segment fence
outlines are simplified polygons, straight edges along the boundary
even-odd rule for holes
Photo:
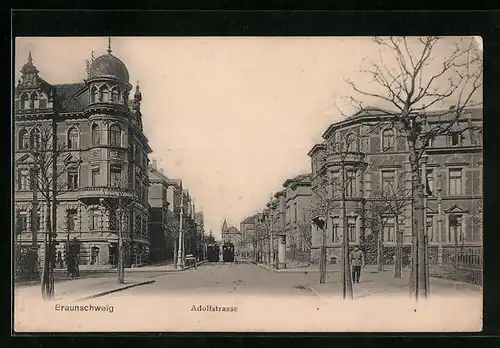
[[[481,285],[483,284],[483,251],[481,246],[463,246],[461,245],[457,247],[451,246],[443,246],[443,268],[431,267],[430,274],[459,281]]]

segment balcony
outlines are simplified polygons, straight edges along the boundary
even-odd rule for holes
[[[365,154],[361,152],[346,152],[342,153],[330,153],[327,158],[326,163],[327,166],[333,166],[340,165],[343,161],[345,165],[359,165],[365,163]]]
[[[130,189],[125,189],[120,187],[106,186],[93,186],[91,187],[86,187],[78,189],[77,198],[80,199],[105,198],[121,198],[119,197],[128,198],[135,198],[134,191]]]

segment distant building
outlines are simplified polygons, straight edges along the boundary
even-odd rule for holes
[[[153,160],[153,164],[149,166],[149,192],[148,196],[150,215],[149,225],[150,239],[150,260],[154,262],[167,260],[171,256],[169,252],[172,247],[172,236],[169,232],[169,204],[168,197],[169,179],[163,174],[163,170],[157,168],[156,160]]]
[[[287,259],[296,259],[295,252],[310,252],[311,242],[311,225],[310,218],[311,194],[312,196],[311,188],[310,173],[299,175],[284,182],[283,186],[285,190],[285,230],[287,237]]]
[[[225,219],[221,228],[221,240],[223,244],[226,243],[233,243],[235,247],[235,251],[237,251],[241,235],[239,230],[233,226],[228,227],[226,219]]]

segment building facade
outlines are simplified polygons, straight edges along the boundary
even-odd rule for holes
[[[311,188],[310,174],[301,174],[284,182],[283,186],[285,190],[285,225],[287,252],[287,259],[291,259],[295,260],[297,256],[297,252],[306,253],[310,251],[311,243],[310,233],[311,229],[310,215],[311,197],[312,193]]]
[[[221,240],[223,244],[228,243],[232,243],[235,247],[235,253],[237,250],[238,246],[241,239],[240,231],[236,228],[233,226],[228,227],[226,219],[225,219],[221,228]]]
[[[326,242],[328,259],[333,262],[341,256],[342,234],[346,231],[350,244],[361,244],[367,251],[367,262],[375,262],[376,257],[372,251],[377,239],[381,236],[385,255],[388,260],[392,259],[398,234],[402,236],[404,257],[410,253],[412,232],[411,185],[411,170],[408,159],[407,142],[399,127],[384,122],[384,111],[375,109],[369,114],[359,113],[345,120],[332,124],[323,135],[324,142],[313,147],[309,153],[312,167],[312,218],[327,218]],[[463,112],[459,119],[445,135],[439,135],[430,140],[425,154],[421,160],[421,175],[426,186],[425,206],[427,235],[431,262],[443,262],[456,247],[477,247],[482,245],[482,109],[470,109]],[[383,200],[399,201],[400,213],[392,216],[384,216],[383,223],[374,223],[374,216],[381,214],[377,210],[377,203]],[[450,121],[447,111],[427,112],[426,117],[428,127]],[[322,230],[312,224],[312,243],[313,259],[318,260],[320,246],[322,242]],[[341,190],[345,192],[346,227],[342,213]],[[339,178],[342,166],[345,170],[345,180]],[[338,144],[343,144],[342,151],[338,151]]]
[[[155,160],[149,167],[149,181],[150,183],[148,197],[150,216],[149,223],[150,245],[150,261],[155,262],[167,260],[171,253],[169,252],[172,246],[171,236],[169,232],[168,220],[170,211],[168,197],[169,179],[164,175],[162,170],[157,168],[157,164]]]
[[[148,155],[151,151],[142,126],[141,102],[142,96],[138,85],[129,101],[132,86],[129,82],[129,73],[124,63],[112,54],[110,47],[107,53],[93,60],[89,66],[87,78],[82,82],[62,84],[51,84],[40,77],[30,54],[21,71],[22,75],[15,89],[14,128],[15,150],[15,206],[17,242],[21,248],[32,243],[33,236],[38,241],[40,258],[44,259],[43,245],[50,209],[46,209],[49,201],[45,196],[51,194],[53,186],[45,179],[53,177],[49,162],[56,157],[57,197],[56,266],[63,266],[68,256],[66,245],[70,239],[79,246],[73,257],[78,257],[80,265],[117,265],[118,228],[122,228],[125,248],[126,265],[148,261],[150,244],[148,230],[149,209],[148,198]],[[45,135],[55,134],[57,151],[54,156],[42,158],[40,154],[49,154],[53,144],[51,138]],[[31,170],[39,177],[39,185],[30,183]],[[36,230],[32,220],[36,217],[38,222]],[[123,210],[125,214],[117,214],[117,209]],[[31,214],[34,204],[37,211]],[[48,150],[35,152],[36,148]]]

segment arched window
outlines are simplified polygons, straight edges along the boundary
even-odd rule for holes
[[[347,152],[354,152],[355,150],[355,138],[353,134],[351,133],[347,135],[345,139],[346,145],[345,147]]]
[[[27,109],[29,108],[28,97],[26,93],[24,93],[21,95],[20,102],[20,109]]]
[[[109,91],[107,86],[105,85],[100,88],[100,101],[103,102],[109,102]]]
[[[37,109],[39,105],[38,104],[38,97],[37,93],[33,93],[31,96],[30,101],[30,108],[33,109]]]
[[[115,124],[110,127],[110,142],[109,140],[110,145],[115,146],[121,146],[121,128],[117,125]]]
[[[18,146],[19,150],[21,150],[28,149],[29,145],[29,137],[28,133],[26,129],[23,129],[19,131],[18,136],[19,137],[18,142]]]
[[[126,91],[124,91],[122,95],[123,104],[127,106],[128,102],[128,95]]]
[[[68,142],[67,140],[68,148],[70,149],[74,149],[78,148],[78,131],[75,127],[71,127],[68,131]]]
[[[92,87],[91,92],[91,103],[99,102],[98,101],[99,95],[98,91],[96,87]]]
[[[101,141],[101,136],[100,129],[99,125],[93,123],[91,131],[92,133],[92,145],[99,145]]]
[[[394,147],[395,138],[394,135],[394,131],[391,129],[387,129],[383,131],[382,136],[382,150],[384,151],[388,151],[393,149]]]
[[[119,89],[113,89],[112,92],[112,102],[115,103],[119,103],[119,100],[120,94],[118,90]]]
[[[40,146],[41,138],[40,130],[36,128],[35,128],[31,130],[30,137],[30,146],[33,148],[37,148]]]

